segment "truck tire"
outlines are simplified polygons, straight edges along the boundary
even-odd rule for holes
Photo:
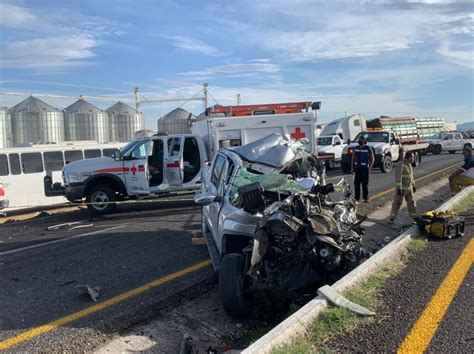
[[[449,151],[450,154],[453,154],[457,151]]]
[[[442,150],[442,146],[440,145],[435,145],[433,149],[433,154],[437,155],[441,154]]]
[[[243,254],[230,253],[225,255],[222,260],[219,271],[219,291],[222,304],[227,315],[235,319],[244,318],[250,315],[252,308],[252,295],[244,293],[244,264],[245,258]]]
[[[420,152],[421,155],[427,155],[428,152],[427,149],[422,149]]]
[[[463,147],[463,151],[465,148],[471,148],[472,150],[472,148],[471,144],[467,143],[469,144],[465,144]]]
[[[341,161],[341,170],[345,173],[351,173],[351,166],[348,164],[342,163]]]
[[[326,161],[326,167],[329,171],[330,170],[334,169],[335,165],[335,160],[333,159]]]
[[[115,209],[116,205],[116,195],[114,190],[110,187],[106,185],[97,185],[92,187],[87,191],[86,196],[86,201],[88,210],[93,214],[98,215],[102,215],[107,214],[111,212]]]
[[[419,151],[415,151],[413,152],[414,156],[414,161],[412,165],[414,167],[416,167],[420,165],[421,163],[421,153]]]
[[[385,156],[380,167],[380,168],[383,173],[390,173],[393,167],[393,162],[391,157],[389,156]]]

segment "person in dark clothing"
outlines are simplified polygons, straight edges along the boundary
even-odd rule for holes
[[[352,158],[352,167],[351,171],[354,175],[354,180],[355,198],[358,202],[360,198],[360,190],[362,185],[363,198],[366,203],[370,202],[369,201],[368,192],[369,174],[371,170],[372,166],[374,162],[374,158],[372,149],[366,145],[366,142],[363,136],[361,136],[358,141],[358,146],[354,148]]]

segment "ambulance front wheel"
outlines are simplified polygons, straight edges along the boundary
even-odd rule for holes
[[[107,214],[111,212],[115,209],[117,199],[115,191],[110,187],[106,185],[97,185],[90,188],[86,193],[86,201],[88,210],[93,214],[98,215],[102,215]]]

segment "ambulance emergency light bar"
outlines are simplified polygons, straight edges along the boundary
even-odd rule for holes
[[[222,114],[227,117],[249,116],[256,115],[277,114],[300,113],[304,110],[307,112],[310,108],[313,110],[319,110],[321,107],[321,102],[312,102],[307,101],[303,102],[282,103],[270,104],[243,105],[235,106],[222,106],[218,105],[211,107],[206,110],[206,115],[209,116],[213,114]]]

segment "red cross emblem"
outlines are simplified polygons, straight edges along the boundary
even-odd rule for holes
[[[135,163],[133,163],[133,165],[131,169],[132,175],[135,176],[137,171],[138,171],[138,170],[135,165]]]
[[[298,140],[298,139],[305,138],[306,136],[305,132],[301,132],[301,128],[297,127],[296,129],[295,127],[295,132],[290,134],[291,138]]]

